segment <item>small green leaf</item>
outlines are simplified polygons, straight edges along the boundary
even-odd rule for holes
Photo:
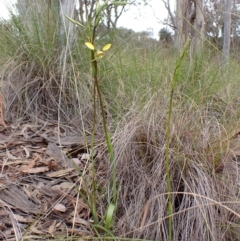
[[[113,217],[113,214],[115,209],[115,205],[114,205],[111,203],[108,208],[106,215],[106,222],[105,227],[108,231],[109,229],[110,228]]]
[[[109,50],[111,48],[111,44],[108,44],[104,46],[102,50],[105,51]]]
[[[101,11],[105,10],[109,5],[108,2],[110,0],[105,0],[105,1],[101,6]]]
[[[96,18],[95,21],[94,26],[97,27],[98,27],[100,21],[102,16],[101,15],[100,13]]]
[[[125,5],[129,2],[112,2],[112,5]]]
[[[85,27],[84,28],[86,27],[83,25],[79,22],[78,22],[71,18],[65,15],[64,15],[68,20],[77,25],[81,27]]]
[[[98,1],[96,4],[96,10],[95,11],[97,16],[100,12],[101,8],[101,6],[99,2]]]
[[[94,50],[94,45],[93,44],[89,42],[85,42],[85,44],[89,49]]]

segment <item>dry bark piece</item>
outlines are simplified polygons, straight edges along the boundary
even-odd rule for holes
[[[39,189],[40,192],[47,196],[54,198],[59,195],[59,192],[50,187],[46,185],[42,187]]]
[[[35,204],[29,200],[25,193],[24,194],[21,190],[14,186],[12,186],[5,189],[0,192],[0,199],[7,203],[11,205],[15,208],[19,209],[25,213],[32,213],[36,214],[40,213],[41,209]]]
[[[74,165],[71,159],[68,158],[60,149],[55,143],[49,143],[47,147],[46,154],[50,155],[49,156],[54,158],[57,163],[58,164],[64,168],[74,168]]]

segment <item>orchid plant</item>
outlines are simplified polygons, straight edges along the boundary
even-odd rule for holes
[[[94,222],[94,229],[98,234],[98,230],[105,230],[107,234],[112,233],[108,230],[112,227],[114,213],[116,209],[117,201],[117,191],[116,172],[114,160],[114,155],[113,148],[110,136],[107,128],[107,124],[105,118],[103,101],[98,81],[98,61],[104,57],[104,52],[111,48],[112,44],[108,43],[100,50],[95,48],[96,32],[97,27],[98,27],[103,15],[103,11],[112,5],[124,5],[128,2],[123,2],[111,1],[107,0],[100,4],[101,0],[96,3],[95,13],[92,22],[87,22],[85,26],[79,22],[72,19],[67,16],[64,16],[74,24],[81,27],[85,29],[87,39],[89,40],[84,43],[91,51],[91,55],[90,60],[92,68],[92,75],[94,82],[94,90],[93,94],[94,100],[94,120],[92,130],[92,143],[94,143],[94,138],[96,118],[96,96],[98,96],[102,115],[103,127],[109,155],[110,159],[112,177],[111,188],[111,198],[108,198],[108,205],[105,216],[100,221],[97,213],[96,204],[96,185],[93,179],[92,185],[93,189],[93,196],[92,200],[88,202],[91,211],[93,216]],[[99,223],[103,223],[106,225],[104,227],[99,225]],[[88,196],[92,195],[89,191]],[[88,16],[85,17],[88,19]]]

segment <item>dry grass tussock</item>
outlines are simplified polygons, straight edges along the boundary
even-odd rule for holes
[[[173,240],[193,240],[197,241],[216,240],[239,240],[240,222],[240,211],[237,186],[239,168],[235,157],[236,151],[231,143],[236,143],[236,139],[228,137],[223,127],[218,120],[208,109],[189,105],[187,106],[180,108],[176,107],[173,113],[170,152],[171,180],[173,200]],[[167,191],[165,163],[165,135],[167,108],[167,104],[160,98],[153,97],[152,101],[148,103],[144,110],[129,121],[123,120],[119,127],[119,135],[115,140],[115,144],[118,182],[120,186],[119,199],[119,204],[117,212],[117,227],[119,235],[131,238],[141,238],[149,240],[168,240],[167,225]]]
[[[33,3],[28,9],[28,14],[18,15],[11,13],[11,20],[7,21],[1,20],[0,49],[0,57],[1,67],[0,74],[2,82],[1,87],[1,92],[4,98],[5,108],[5,120],[10,123],[20,120],[29,120],[29,116],[34,121],[38,118],[46,120],[56,120],[64,124],[74,125],[77,127],[82,126],[81,120],[84,120],[85,129],[91,129],[93,116],[92,93],[92,79],[90,71],[90,65],[87,57],[87,63],[83,52],[83,47],[79,51],[77,42],[73,44],[73,48],[70,52],[70,48],[67,43],[67,37],[61,36],[58,30],[58,19],[57,15],[54,11],[49,11],[47,3],[45,11],[40,12],[36,11],[36,7]]]
[[[5,64],[5,65],[1,70],[1,74],[3,81],[1,88],[2,94],[5,100],[5,120],[10,123],[19,120],[30,119],[34,120],[39,118],[45,120],[59,120],[62,124],[66,123],[69,125],[80,126],[82,125],[81,121],[83,118],[86,129],[91,129],[93,117],[92,92],[91,89],[92,81],[90,76],[82,73],[74,68],[73,64],[66,64],[66,67],[62,64],[60,59],[56,59],[56,63],[52,63],[49,69],[44,69],[47,67],[33,62],[22,62],[18,64],[13,60]]]

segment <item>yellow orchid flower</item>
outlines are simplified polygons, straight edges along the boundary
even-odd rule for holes
[[[102,58],[104,54],[104,51],[106,51],[110,49],[111,48],[111,44],[109,44],[111,43],[107,44],[101,49],[103,50],[96,50],[96,55],[98,58]],[[95,48],[93,44],[89,42],[85,42],[85,44],[89,49],[94,50],[95,50]]]
[[[96,54],[97,57],[102,58],[104,53],[103,51],[97,51]]]

